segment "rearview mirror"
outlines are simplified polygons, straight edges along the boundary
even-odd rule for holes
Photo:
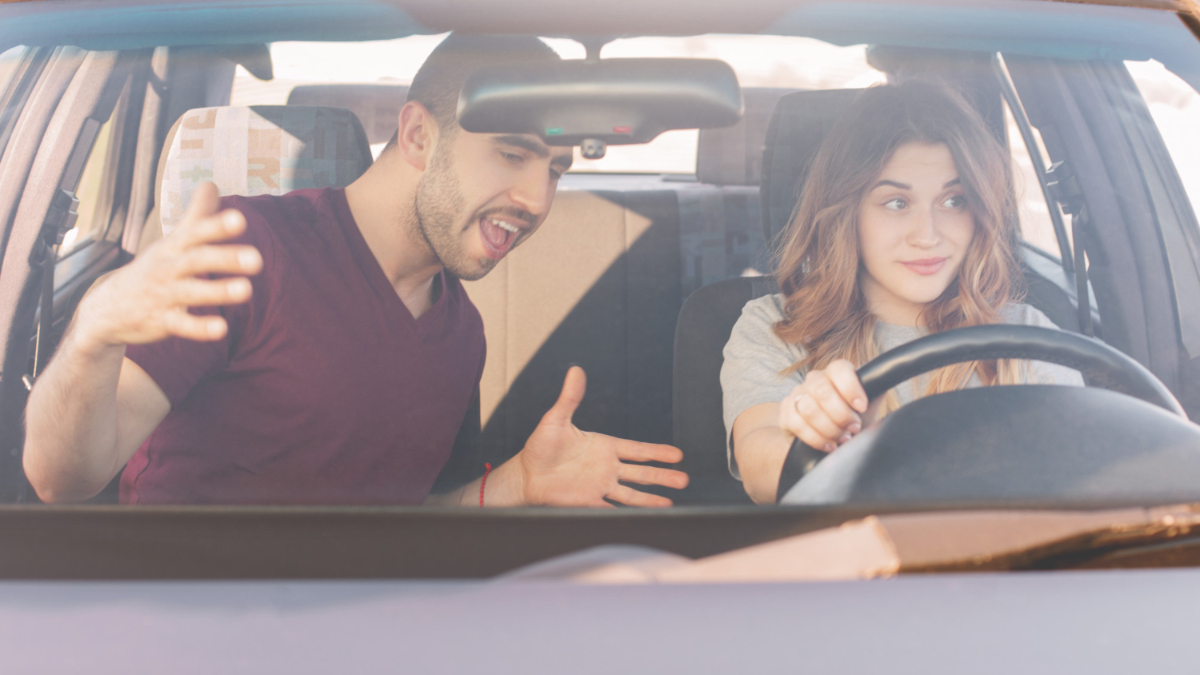
[[[743,107],[740,88],[734,71],[724,61],[704,59],[660,59],[567,60],[545,64],[489,67],[475,72],[461,89],[457,117],[462,128],[475,133],[533,133],[551,146],[588,145],[613,145],[647,143],[665,130],[722,127],[734,124],[741,118]]]

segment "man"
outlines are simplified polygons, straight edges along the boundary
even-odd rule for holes
[[[542,61],[558,57],[537,39],[451,36],[436,49],[413,81],[396,136],[369,171],[344,190],[301,190],[282,197],[227,198],[221,203],[212,184],[200,186],[178,228],[129,264],[97,283],[83,301],[52,362],[39,378],[29,399],[24,464],[30,482],[44,502],[75,501],[96,495],[124,465],[120,495],[123,503],[424,503],[498,506],[523,504],[664,506],[671,501],[620,484],[626,482],[682,488],[688,479],[680,472],[627,461],[678,462],[682,454],[673,447],[632,442],[580,431],[570,421],[586,390],[582,369],[568,371],[560,397],[516,457],[456,491],[430,496],[478,385],[484,361],[482,322],[458,280],[479,278],[538,228],[549,210],[559,178],[571,164],[570,148],[550,148],[533,135],[477,135],[458,128],[455,114],[458,92],[469,73],[484,64]]]

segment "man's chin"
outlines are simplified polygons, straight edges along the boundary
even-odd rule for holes
[[[494,269],[498,261],[487,258],[483,258],[472,264],[467,264],[445,265],[446,269],[457,278],[466,281],[475,281],[481,279]]]

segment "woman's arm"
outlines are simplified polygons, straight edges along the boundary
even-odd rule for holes
[[[746,491],[756,503],[774,503],[781,471],[792,442],[797,438],[814,448],[830,452],[849,440],[863,428],[863,415],[867,412],[868,402],[853,365],[848,360],[836,360],[825,369],[809,371],[803,382],[778,403],[764,403],[747,408],[735,419],[731,433],[732,447]]]

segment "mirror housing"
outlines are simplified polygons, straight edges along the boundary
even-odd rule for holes
[[[462,129],[476,133],[527,133],[539,136],[548,146],[572,146],[595,140],[607,145],[647,143],[666,130],[725,127],[739,122],[743,111],[742,97],[736,75],[728,64],[717,59],[644,59],[568,60],[550,63],[496,66],[482,69],[469,76],[460,93],[457,114]]]

